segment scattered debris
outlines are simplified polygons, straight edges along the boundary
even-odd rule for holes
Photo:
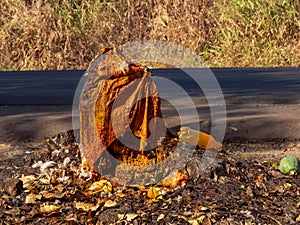
[[[0,173],[1,179],[7,177],[0,182],[3,187],[0,194],[0,220],[10,224],[120,224],[125,223],[142,224],[165,223],[182,224],[299,224],[300,210],[300,175],[289,176],[282,174],[275,162],[269,163],[243,159],[232,153],[221,151],[217,156],[214,164],[203,173],[199,175],[199,179],[195,180],[189,178],[186,171],[191,169],[189,164],[180,171],[171,175],[169,179],[152,186],[134,185],[120,186],[116,183],[90,171],[83,161],[79,149],[72,136],[72,132],[60,134],[48,140],[48,151],[37,151],[31,154],[26,154],[18,160],[32,162],[21,167],[14,168],[12,164],[6,164],[5,168],[13,167],[13,171],[3,169]],[[204,151],[198,148],[193,156],[192,162],[200,161]],[[40,166],[33,168],[31,167],[40,161]],[[83,177],[82,173],[91,173]]]

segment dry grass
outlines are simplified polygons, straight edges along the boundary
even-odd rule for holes
[[[219,4],[217,14],[214,10],[212,17],[217,18],[215,22],[217,26],[214,30],[216,39],[208,45],[208,51],[203,51],[211,65],[218,66],[232,67],[239,66],[245,67],[250,66],[258,66],[262,67],[273,66],[300,66],[300,2],[296,0],[272,0],[268,1],[264,0],[224,0],[224,4]]]
[[[181,1],[161,0],[142,1],[138,0],[112,0],[108,1],[100,0],[25,0],[2,0],[0,7],[0,70],[40,70],[63,69],[85,69],[102,47],[109,46],[118,46],[132,41],[150,39],[165,40],[182,45],[200,54],[210,66],[222,67],[245,66],[300,66],[300,26],[299,17],[300,3],[295,0],[256,0],[252,2],[248,0],[229,0],[225,2],[217,0],[213,3],[209,0],[194,1],[186,0]]]

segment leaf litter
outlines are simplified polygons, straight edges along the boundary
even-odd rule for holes
[[[26,154],[20,159],[23,166],[14,166],[15,162],[8,163],[1,172],[0,219],[2,224],[124,224],[256,224],[298,224],[300,220],[300,175],[290,176],[281,174],[276,163],[264,161],[246,160],[231,152],[221,150],[218,154],[213,165],[198,175],[197,179],[192,178],[188,171],[197,173],[195,164],[199,163],[203,153],[203,149],[197,149],[192,158],[186,166],[158,184],[149,186],[135,185],[122,186],[95,173],[87,166],[82,157],[71,130],[46,139],[48,150],[39,150],[32,154]]]

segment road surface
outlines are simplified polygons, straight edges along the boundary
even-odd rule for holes
[[[290,140],[300,140],[300,67],[294,68],[244,68],[212,69],[223,93],[226,105],[227,115],[225,142],[241,141]],[[23,145],[32,146],[43,143],[43,137],[53,135],[60,132],[72,129],[72,107],[75,91],[84,71],[26,71],[22,72],[0,72],[0,150],[4,151],[10,147]],[[209,132],[210,127],[210,113],[205,96],[197,84],[181,70],[175,69],[155,69],[151,71],[154,76],[170,79],[184,88],[194,101],[199,112],[199,122],[202,130]],[[172,126],[178,125],[174,112],[169,110],[167,106],[163,104],[163,110],[169,122]]]

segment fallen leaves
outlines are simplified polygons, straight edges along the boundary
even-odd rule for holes
[[[30,193],[26,196],[25,201],[24,203],[27,204],[35,204],[36,202],[36,200],[41,200],[42,196],[41,194],[34,194]]]
[[[167,177],[161,181],[161,185],[164,187],[169,187],[171,188],[183,186],[188,179],[188,176],[180,171],[174,171]]]
[[[53,204],[47,203],[43,203],[42,205],[41,203],[38,213],[42,214],[46,214],[54,212],[60,209],[62,207]]]
[[[100,205],[98,202],[96,205],[91,203],[81,202],[75,202],[75,207],[76,209],[80,209],[84,211],[94,211],[98,209]]]
[[[121,222],[125,220],[126,221],[130,222],[135,219],[139,216],[138,214],[130,213],[128,214],[118,214],[118,218]]]
[[[31,186],[32,186],[33,182],[37,180],[38,179],[37,176],[31,175],[27,175],[29,176],[24,176],[20,178],[19,178],[23,183],[23,188],[27,189],[28,188]]]
[[[160,197],[161,200],[162,198],[162,196],[160,194],[160,188],[150,187],[148,191],[147,192],[147,197],[153,200],[154,201],[158,201]]]
[[[117,206],[117,202],[112,200],[109,200],[105,201],[103,208],[104,207],[105,208],[109,208],[116,207]]]
[[[89,187],[87,192],[86,193],[87,195],[91,195],[96,194],[100,192],[104,192],[105,194],[112,193],[113,189],[112,185],[109,181],[105,180],[100,180],[95,182]]]
[[[21,212],[20,208],[16,207],[14,208],[13,208],[9,210],[4,211],[4,213],[9,215],[16,216],[20,215],[21,213]]]
[[[50,154],[46,154],[40,159],[31,161],[43,162],[52,161],[51,167],[31,168],[33,172],[22,175],[22,170],[14,175],[16,181],[20,182],[21,188],[16,196],[11,195],[7,188],[2,191],[0,197],[0,219],[12,224],[50,223],[55,224],[114,224],[118,223],[139,224],[156,222],[164,224],[168,223],[179,224],[213,224],[217,223],[232,224],[239,221],[247,223],[275,224],[279,222],[283,224],[291,224],[299,222],[300,202],[299,175],[294,177],[284,175],[279,177],[273,172],[279,172],[272,164],[252,162],[238,158],[237,156],[222,152],[217,155],[216,162],[216,167],[208,168],[209,175],[201,174],[200,180],[192,182],[188,180],[184,171],[173,172],[158,184],[150,186],[136,185],[123,186],[119,185],[113,185],[111,181],[100,176],[90,171],[87,165],[82,162],[76,145],[67,145],[60,144],[60,153]],[[192,160],[200,159],[204,151],[197,149],[197,154]],[[51,153],[55,150],[49,149]]]
[[[159,221],[165,218],[165,215],[164,214],[160,214],[157,219],[157,221]]]
[[[248,186],[246,190],[246,194],[250,197],[253,197],[254,195],[253,191],[251,186]]]

